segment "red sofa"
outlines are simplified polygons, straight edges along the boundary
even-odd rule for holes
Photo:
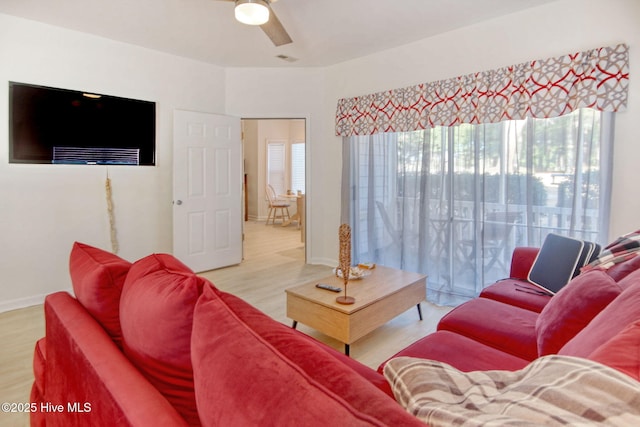
[[[168,254],[153,254],[132,264],[112,254],[77,242],[71,250],[70,271],[75,297],[63,291],[52,294],[45,299],[46,336],[37,342],[34,354],[35,381],[31,393],[31,423],[35,426],[184,426],[188,425],[227,426],[426,425],[396,402],[381,365],[377,372],[309,337],[274,320],[233,295],[221,291]],[[537,249],[519,247],[512,257],[512,278],[490,286],[477,298],[456,308],[443,318],[436,331],[395,355],[440,360],[464,371],[495,369],[518,370],[540,355],[556,352],[590,358],[638,378],[638,328],[640,317],[640,272],[635,270],[636,259],[608,271],[586,272],[553,298],[539,294],[525,279]],[[632,334],[624,327],[637,322]],[[614,352],[608,339],[622,335],[614,342]],[[579,286],[588,292],[576,292]]]
[[[47,295],[45,302],[46,336],[37,342],[34,357],[35,380],[31,394],[34,410],[30,413],[33,426],[158,426],[351,425],[355,426],[424,425],[394,401],[388,383],[381,374],[300,332],[270,318],[235,296],[220,291],[205,279],[197,276],[170,254],[153,254],[132,264],[110,253],[77,242],[71,251],[70,270],[75,298],[65,291]]]
[[[640,255],[614,265],[607,269],[594,269],[581,273],[552,298],[526,280],[539,248],[518,247],[513,253],[510,278],[499,281],[485,288],[477,298],[456,307],[440,320],[436,332],[421,339],[396,354],[392,358],[405,356],[443,361],[462,371],[515,370],[522,369],[535,359],[552,354],[589,358],[595,354],[595,359],[639,378],[640,357],[637,347],[607,349],[629,360],[622,365],[604,357],[598,349],[618,334],[627,333],[627,329],[640,320]],[[378,369],[382,374],[386,361]]]

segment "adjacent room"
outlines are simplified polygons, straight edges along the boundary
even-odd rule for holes
[[[278,119],[245,119],[241,120],[243,140],[244,178],[245,199],[244,216],[245,222],[261,222],[273,228],[274,236],[285,233],[289,233],[292,226],[298,231],[299,237],[296,248],[304,249],[305,233],[304,222],[306,202],[306,119],[296,119],[280,118]],[[244,227],[245,239],[256,227]],[[304,250],[301,258],[304,260]],[[278,230],[283,232],[278,234]]]
[[[640,155],[635,122],[640,106],[640,86],[631,82],[640,66],[640,2],[633,0],[192,0],[83,2],[75,1],[1,0],[0,5],[0,217],[2,281],[0,287],[0,425],[261,426],[520,424],[640,426],[640,222],[635,214],[640,192],[631,174]]]

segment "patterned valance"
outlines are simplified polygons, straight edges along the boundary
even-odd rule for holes
[[[629,72],[627,45],[621,44],[616,46],[604,47],[543,60],[536,60],[502,68],[358,97],[339,99],[336,116],[336,136],[366,135],[385,132],[396,132],[417,130],[438,126],[451,126],[464,123],[479,124],[530,117],[541,118],[556,117],[584,107],[607,111],[621,111],[626,109]]]

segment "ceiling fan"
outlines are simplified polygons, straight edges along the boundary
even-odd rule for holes
[[[270,4],[278,0],[219,0],[217,1],[235,2],[235,16],[238,21],[250,25],[258,25],[271,40],[275,46],[279,46],[292,43],[292,39],[284,28],[282,24],[275,14],[270,5]]]

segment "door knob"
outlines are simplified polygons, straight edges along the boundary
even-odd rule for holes
[[[181,205],[182,203],[182,201],[180,200],[178,200],[174,202],[176,205]]]

